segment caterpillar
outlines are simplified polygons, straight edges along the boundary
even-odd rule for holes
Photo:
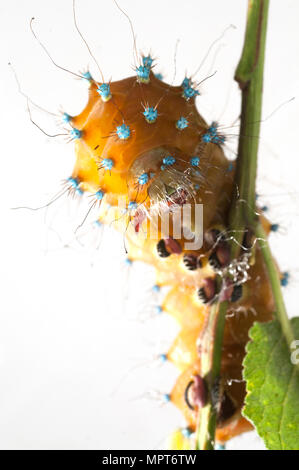
[[[95,203],[107,204],[114,209],[112,219],[122,219],[126,237],[127,256],[131,261],[142,260],[156,267],[156,287],[171,286],[161,306],[162,311],[174,317],[179,322],[181,330],[165,357],[179,368],[180,374],[174,388],[166,398],[175,404],[183,413],[191,433],[195,431],[196,411],[201,393],[197,389],[201,380],[200,373],[200,340],[211,305],[217,296],[225,296],[230,302],[227,316],[221,375],[216,386],[223,388],[219,409],[217,439],[222,442],[252,427],[241,415],[245,392],[245,385],[242,379],[242,366],[249,329],[255,320],[266,321],[272,318],[274,305],[264,266],[258,248],[253,264],[245,250],[243,264],[239,263],[235,266],[229,262],[229,249],[226,216],[232,190],[233,164],[227,160],[221,147],[222,136],[218,134],[216,122],[208,125],[197,111],[194,102],[198,91],[188,77],[181,86],[173,87],[156,78],[151,69],[153,58],[144,56],[135,76],[116,82],[98,84],[90,77],[89,101],[82,113],[68,119],[75,141],[76,163],[70,179],[73,189],[80,192],[89,191]],[[197,232],[194,209],[198,203],[204,206],[202,228],[204,236],[203,246],[199,249],[184,248],[188,239],[174,237],[175,225],[173,207],[191,206],[191,233]],[[170,229],[166,237],[160,227],[166,206]],[[154,237],[148,226],[157,213],[157,233]],[[216,271],[223,274],[223,286],[217,286],[215,280]],[[125,198],[125,214],[119,210],[118,196]],[[226,272],[233,272],[233,281],[226,284]],[[189,120],[179,127],[187,115]],[[106,223],[104,215],[99,221]],[[142,109],[141,103],[149,103]]]
[[[89,85],[88,103],[79,115],[62,114],[69,134],[75,144],[76,162],[66,186],[71,195],[81,198],[88,193],[93,209],[99,208],[98,221],[103,224],[117,224],[120,231],[125,234],[125,245],[128,261],[140,260],[156,267],[156,289],[168,286],[169,291],[159,308],[175,318],[181,329],[175,341],[164,357],[178,368],[179,376],[173,388],[165,398],[181,410],[184,417],[188,436],[194,431],[198,407],[204,403],[204,387],[200,373],[200,340],[211,306],[216,298],[223,296],[230,301],[226,325],[221,376],[215,387],[215,396],[221,391],[222,400],[219,404],[217,439],[221,443],[253,427],[241,415],[245,392],[245,385],[242,379],[242,365],[249,329],[254,321],[267,321],[272,318],[273,300],[258,247],[254,258],[248,255],[251,240],[244,240],[243,261],[236,266],[230,263],[229,242],[231,235],[227,229],[227,213],[233,189],[234,163],[225,156],[225,136],[217,122],[207,122],[197,110],[195,102],[199,105],[200,89],[187,75],[178,86],[169,85],[154,74],[154,60],[149,53],[140,57],[134,75],[123,80],[107,82],[94,79],[88,72],[83,78]],[[186,248],[190,242],[190,235],[178,237],[174,235],[176,210],[180,213],[184,206],[190,208],[190,234],[202,231],[202,246],[196,249]],[[203,205],[202,225],[197,225],[195,207]],[[166,213],[170,221],[167,235],[162,224]],[[222,286],[216,285],[215,278],[220,273],[223,279]],[[272,226],[261,216],[265,227],[269,232]],[[231,283],[228,273],[234,273]],[[150,230],[157,232],[153,237]]]

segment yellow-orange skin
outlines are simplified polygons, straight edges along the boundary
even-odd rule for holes
[[[190,168],[190,157],[200,154],[201,160],[199,169],[207,182],[196,192],[193,202],[201,202],[204,207],[204,230],[219,224],[225,227],[232,192],[233,172],[227,173],[228,162],[221,148],[213,143],[202,145],[201,136],[209,128],[198,112],[193,99],[186,101],[182,95],[182,87],[173,87],[159,80],[151,72],[149,84],[141,84],[133,77],[110,84],[112,97],[109,101],[103,102],[97,91],[97,83],[91,80],[88,104],[80,115],[72,118],[71,126],[83,131],[82,138],[76,141],[76,162],[72,176],[78,179],[81,189],[94,193],[99,189],[105,191],[105,202],[116,207],[118,197],[124,196],[127,202],[133,200],[149,208],[148,184],[136,190],[136,177],[131,167],[140,157],[153,149],[162,147],[179,152],[178,169],[183,172]],[[181,331],[168,352],[168,359],[178,367],[180,374],[171,393],[171,401],[180,408],[190,428],[195,429],[196,412],[189,409],[184,400],[184,391],[194,374],[200,373],[200,354],[199,341],[204,329],[210,306],[202,304],[195,293],[202,284],[204,278],[214,276],[214,272],[208,261],[208,250],[205,245],[195,253],[202,256],[203,267],[193,272],[186,270],[182,262],[182,254],[172,254],[168,259],[160,259],[155,248],[160,236],[155,239],[138,237],[133,230],[127,230],[127,243],[128,257],[132,260],[141,260],[151,264],[156,268],[157,284],[172,286],[162,305],[164,311],[174,317],[181,327]],[[248,337],[248,332],[254,321],[269,321],[273,310],[273,299],[260,252],[256,249],[254,263],[251,267],[243,298],[229,307],[226,321],[221,372],[223,387],[229,394],[237,408],[235,415],[217,429],[217,439],[223,441],[250,429],[251,425],[241,415],[245,394],[245,385],[242,381],[242,362]],[[142,105],[157,106],[158,116],[156,122],[149,124],[144,118]],[[116,126],[124,123],[130,126],[131,136],[126,140],[120,140],[116,135]],[[148,164],[144,171],[155,173],[149,184],[159,178],[161,171],[156,161]],[[97,169],[102,158],[110,158],[115,162],[111,172]],[[188,117],[189,127],[179,131],[174,124],[182,116]],[[130,221],[130,214],[123,217],[123,229],[127,228]],[[113,215],[119,215],[117,207]],[[107,221],[103,215],[102,221]]]

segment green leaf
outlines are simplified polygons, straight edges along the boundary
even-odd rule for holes
[[[248,343],[246,356],[244,362],[244,376],[247,382],[247,396],[243,413],[255,426],[259,434],[263,439],[268,449],[275,450],[299,450],[299,370],[291,361],[291,354],[279,323],[277,320],[267,323],[257,323],[249,330],[252,341]],[[291,323],[295,338],[299,340],[299,318],[292,318]]]

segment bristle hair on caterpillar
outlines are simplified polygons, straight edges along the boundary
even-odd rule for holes
[[[226,211],[230,195],[239,127],[235,127],[240,107],[240,93],[231,80],[240,55],[244,31],[246,2],[212,0],[208,3],[190,0],[187,7],[176,1],[143,3],[125,0],[115,2],[75,1],[76,24],[88,45],[88,49],[74,26],[73,1],[44,3],[32,0],[23,3],[13,2],[7,8],[9,22],[4,27],[9,57],[24,96],[20,94],[10,68],[2,72],[6,93],[3,100],[8,117],[4,123],[4,186],[9,207],[32,207],[40,211],[16,210],[7,216],[10,229],[4,240],[12,249],[2,257],[9,286],[4,294],[5,313],[3,348],[11,356],[3,366],[4,383],[11,383],[12,396],[3,407],[3,447],[130,449],[161,447],[174,429],[181,429],[179,438],[187,441],[194,434],[197,409],[206,403],[205,380],[200,374],[200,333],[214,300],[222,296],[230,302],[223,371],[215,387],[215,401],[219,409],[217,445],[250,428],[240,415],[244,394],[241,365],[247,339],[248,325],[262,309],[265,319],[271,316],[270,306],[262,299],[262,289],[269,289],[259,255],[253,268],[245,256],[237,267],[230,264],[229,240],[233,236],[226,227]],[[264,124],[261,140],[261,175],[270,174],[277,186],[258,181],[264,206],[276,205],[272,190],[286,184],[290,194],[297,185],[298,162],[291,159],[298,108],[289,103]],[[295,94],[299,68],[291,58],[298,33],[295,22],[283,6],[272,3],[271,19],[272,31],[281,31],[281,23],[289,24],[278,48],[274,33],[269,35],[269,69],[266,65],[264,103],[265,115]],[[203,203],[203,248],[193,250],[184,248],[187,236],[179,238],[158,226],[158,236],[153,239],[144,235],[155,214],[167,211],[171,219],[176,208]],[[228,441],[227,448],[264,448],[254,432]],[[283,234],[272,227],[271,236],[287,266],[291,255]],[[294,210],[288,234],[289,245],[295,247],[298,217]],[[164,358],[161,367],[138,367],[144,358],[147,365],[153,356]],[[31,34],[29,25],[32,15],[34,32],[54,60],[55,65]],[[215,284],[215,274],[220,272],[224,280],[222,286]],[[116,208],[116,196],[124,196],[124,206]],[[226,275],[229,269],[236,275],[232,282],[227,282]],[[250,293],[254,290],[260,298],[252,305]],[[131,321],[134,313],[141,311],[140,321]],[[225,134],[237,134],[222,145]],[[297,11],[296,1],[292,0],[289,5]],[[288,275],[283,274],[282,283],[287,284]],[[85,252],[92,253],[92,266]],[[18,4],[18,18],[12,13]],[[159,407],[161,396],[167,404]],[[117,221],[123,230],[114,230]]]

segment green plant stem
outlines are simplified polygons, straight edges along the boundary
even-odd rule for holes
[[[275,311],[275,318],[279,321],[284,335],[286,339],[289,346],[294,339],[292,328],[288,317],[283,298],[278,270],[274,260],[272,256],[270,248],[267,240],[267,236],[261,224],[257,224],[255,228],[255,234],[258,240],[261,251],[267,271],[276,308]]]
[[[235,74],[235,80],[239,83],[242,93],[241,123],[235,181],[239,192],[232,204],[230,212],[230,228],[234,233],[235,241],[232,245],[232,258],[238,257],[245,230],[251,230],[258,240],[266,267],[275,303],[275,315],[281,326],[286,339],[289,345],[294,339],[292,329],[287,314],[283,299],[278,272],[267,241],[267,236],[260,223],[255,208],[257,161],[262,105],[263,79],[265,48],[269,0],[248,0],[248,13],[245,40],[241,58]]]
[[[231,207],[229,218],[230,228],[233,232],[235,241],[232,245],[232,259],[238,257],[243,239],[245,229],[253,227],[257,219],[255,207],[257,161],[262,105],[263,77],[265,48],[269,0],[249,0],[246,31],[244,45],[240,61],[236,70],[235,79],[238,83],[242,92],[241,122],[235,180],[237,191]]]
[[[208,390],[208,396],[211,397],[212,393],[212,389],[220,375],[222,352],[223,333],[224,331],[227,302],[223,302],[212,305],[207,325],[201,346],[201,375],[205,378]],[[217,413],[215,408],[212,403],[212,400],[209,400],[206,406],[202,408],[198,414],[198,420],[196,446],[197,450],[214,450]]]
[[[261,116],[264,58],[269,0],[249,0],[245,39],[241,58],[235,74],[235,79],[239,84],[242,94],[241,123],[235,179],[235,185],[238,189],[232,201],[229,216],[229,227],[234,236],[231,246],[231,259],[238,258],[246,229],[255,227],[257,220],[255,209],[255,188],[257,168],[257,158]],[[213,405],[211,389],[220,373],[221,365],[222,348],[227,302],[223,302],[212,305],[209,322],[202,340],[202,360],[201,371],[207,382],[209,399],[207,405],[198,412],[198,423],[196,437],[196,448],[200,450],[210,450],[214,449],[216,425],[216,411]]]

